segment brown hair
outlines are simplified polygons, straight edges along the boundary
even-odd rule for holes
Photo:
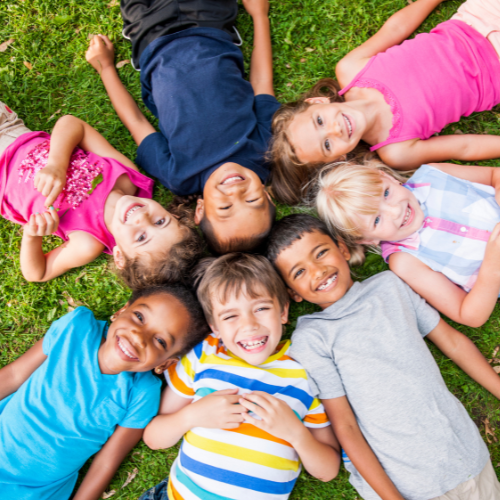
[[[328,97],[331,102],[344,102],[344,98],[338,94],[340,87],[337,81],[331,78],[325,78],[320,80],[307,92],[301,96],[297,101],[285,104],[280,107],[273,117],[272,126],[273,137],[268,156],[273,165],[270,178],[273,196],[281,203],[292,205],[300,203],[303,188],[310,180],[315,168],[323,164],[304,164],[299,161],[292,146],[287,138],[287,130],[291,122],[296,115],[301,113],[311,105],[306,99],[316,97]]]
[[[252,298],[259,297],[258,287],[264,288],[272,298],[277,297],[282,311],[290,301],[285,285],[269,261],[262,256],[239,253],[231,253],[218,258],[210,257],[202,260],[195,271],[195,279],[198,284],[197,295],[208,321],[211,321],[213,313],[212,300],[215,299],[225,303],[231,293],[236,293],[237,298],[242,290]]]

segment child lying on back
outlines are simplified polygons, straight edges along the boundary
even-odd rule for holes
[[[228,254],[218,259],[207,259],[201,266],[206,268],[197,293],[213,333],[175,365],[170,366],[166,375],[169,385],[163,393],[159,416],[155,417],[145,430],[144,440],[152,449],[172,447],[184,435],[180,452],[170,471],[170,477],[143,495],[142,500],[163,499],[167,489],[169,499],[231,498],[235,500],[288,498],[303,465],[310,474],[327,482],[337,475],[339,467],[339,448],[321,404],[311,394],[305,370],[289,356],[290,341],[281,342],[283,324],[287,322],[289,301],[284,284],[265,257],[240,254]]]
[[[442,320],[437,312],[392,272],[384,272],[362,282],[353,283],[348,263],[349,253],[344,243],[334,241],[323,222],[311,216],[295,214],[280,220],[273,229],[267,255],[277,268],[296,302],[304,300],[318,305],[324,311],[301,317],[292,338],[291,355],[305,367],[333,425],[335,433],[345,453],[344,462],[351,475],[350,481],[364,500],[394,499],[401,500],[468,500],[472,499],[493,500],[500,498],[500,484],[493,469],[487,449],[475,425],[460,402],[447,389],[436,363],[422,337],[427,337],[469,375],[495,396],[500,399],[500,378],[469,339]]]
[[[157,412],[160,399],[160,382],[150,370],[161,373],[176,357],[188,351],[206,335],[208,329],[197,301],[187,289],[179,286],[164,286],[145,289],[133,294],[129,302],[113,316],[111,325],[107,328],[106,322],[96,320],[92,312],[82,306],[52,324],[45,337],[15,361],[0,370],[0,489],[2,498],[17,498],[25,500],[63,500],[69,498],[76,482],[79,470],[92,455],[97,453],[73,500],[89,500],[99,498],[124,458],[142,437],[143,429]]]

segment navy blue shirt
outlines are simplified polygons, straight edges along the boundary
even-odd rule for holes
[[[137,164],[177,195],[186,195],[202,192],[207,179],[218,167],[227,162],[233,162],[253,170],[264,183],[269,173],[269,166],[264,159],[271,133],[271,121],[273,115],[280,105],[273,95],[263,95],[254,96],[251,84],[244,79],[243,55],[228,34],[215,28],[192,28],[154,40],[144,51],[140,59],[142,92],[144,103],[159,120],[160,132],[147,136],[140,145],[137,152]]]

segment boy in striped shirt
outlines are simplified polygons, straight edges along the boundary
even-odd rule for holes
[[[321,403],[313,397],[305,370],[288,355],[290,341],[281,341],[283,325],[287,322],[289,299],[283,283],[265,257],[242,254],[229,254],[217,259],[206,259],[201,265],[198,296],[213,333],[165,373],[169,384],[164,393],[159,414],[146,429],[143,440],[153,449],[171,447],[184,435],[179,455],[172,466],[169,478],[144,494],[143,499],[193,500],[197,499],[274,500],[288,498],[300,473],[302,463],[309,473],[323,481],[329,481],[337,475],[339,468],[339,447]]]

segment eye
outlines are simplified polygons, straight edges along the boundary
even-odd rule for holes
[[[329,250],[325,249],[321,251],[320,251],[317,256],[317,258],[323,257],[322,256],[326,253],[327,253],[327,251]]]
[[[137,241],[140,242],[144,241],[146,238],[146,236],[144,232],[143,234],[142,234],[138,237]]]
[[[317,120],[318,125],[322,126],[323,125],[323,121],[321,117],[319,116],[318,115]]]
[[[231,205],[224,207],[220,207],[220,210],[229,210],[227,209],[231,208],[232,205]]]
[[[164,349],[166,349],[167,345],[165,341],[162,338],[156,337],[156,339],[158,342],[163,348]]]
[[[269,310],[270,308],[271,307],[264,306],[259,308],[258,307],[257,312]]]
[[[144,318],[142,314],[140,312],[136,311],[134,313],[135,315],[141,323],[144,323]]]
[[[247,199],[247,203],[252,203],[259,200],[259,198],[254,198],[256,199],[248,200]]]
[[[224,317],[223,320],[224,321],[229,320],[237,317],[235,316],[237,315],[232,315],[228,317]]]
[[[165,220],[165,218],[163,218],[155,222],[155,226],[156,225],[160,226],[164,224]]]
[[[389,188],[387,188],[384,192],[384,198],[387,198],[389,195]]]
[[[304,271],[304,269],[300,269],[295,273],[294,278],[294,279],[298,278]]]
[[[328,138],[325,142],[325,149],[328,151],[330,151],[330,142]]]
[[[380,221],[380,217],[378,215],[375,219],[374,224],[376,226],[378,225]]]

